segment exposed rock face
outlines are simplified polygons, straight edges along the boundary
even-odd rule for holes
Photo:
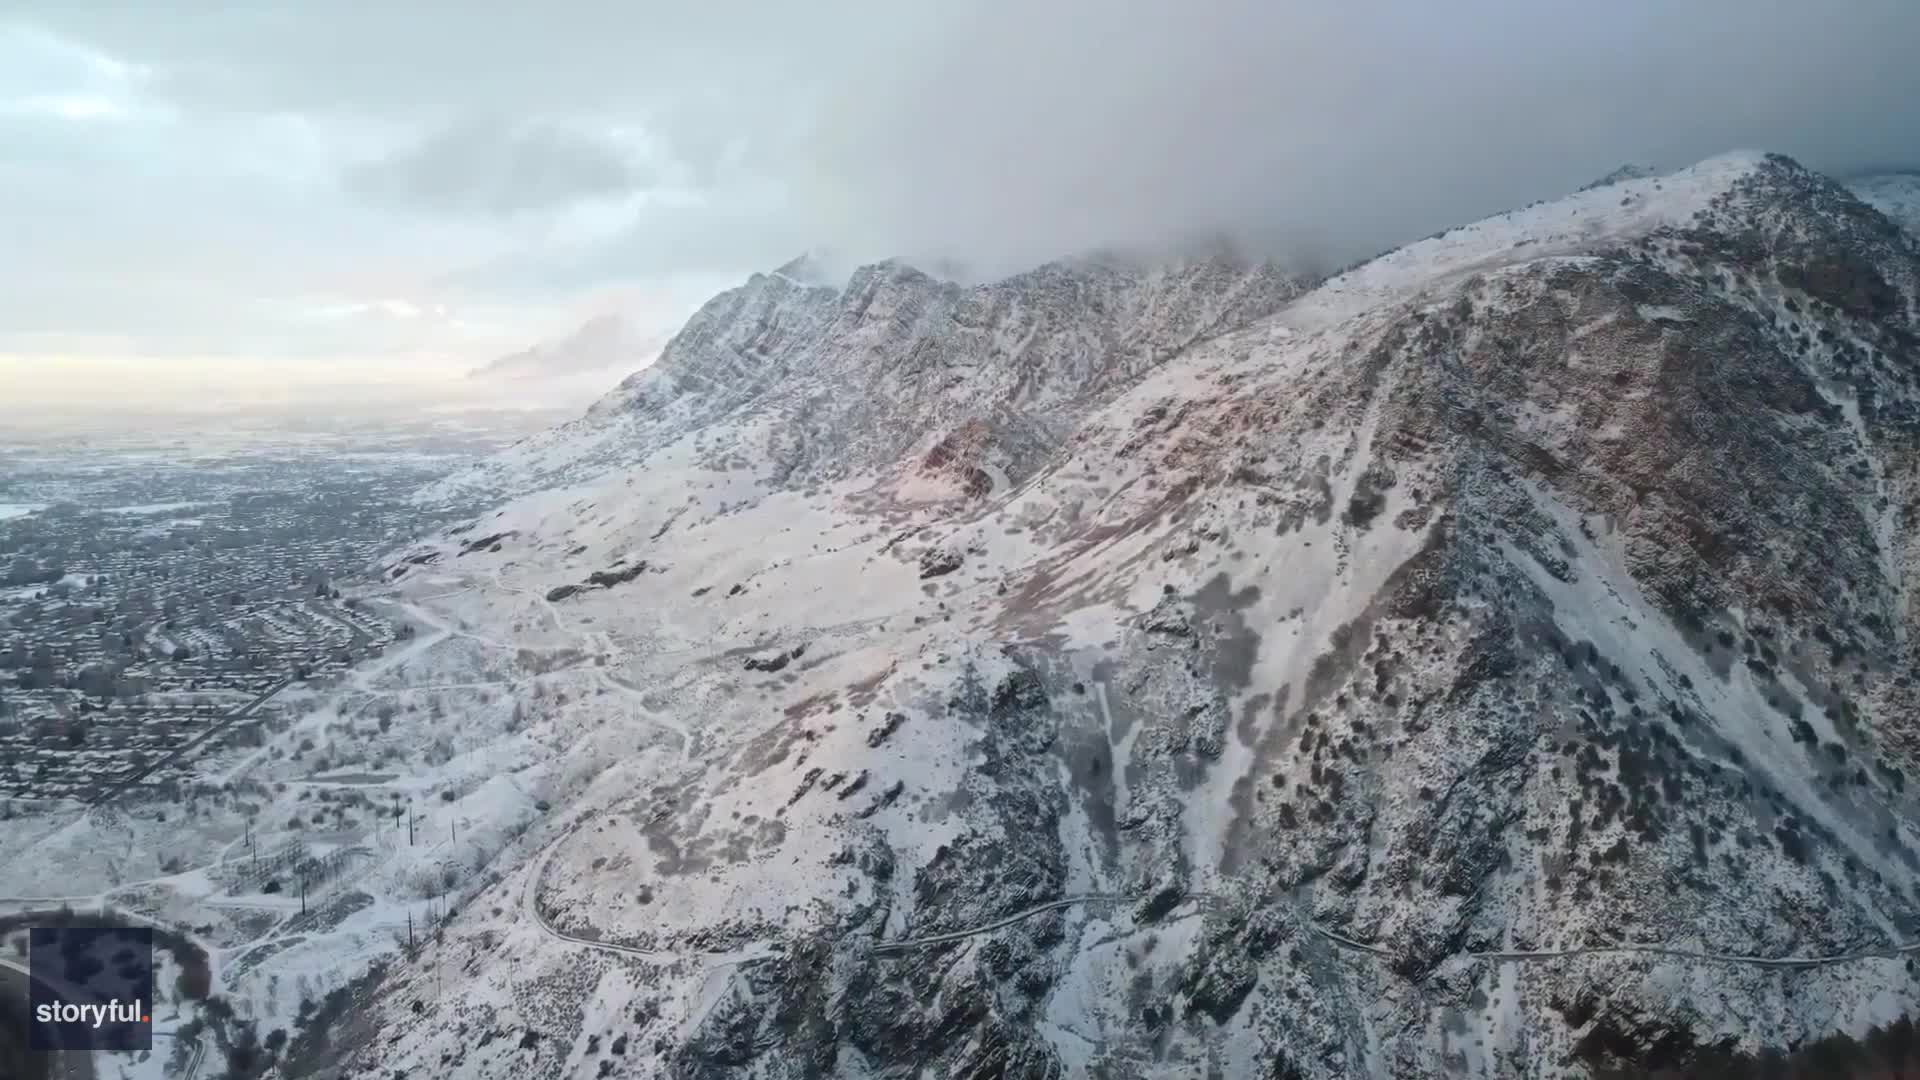
[[[960,568],[964,561],[964,554],[950,548],[936,547],[926,549],[919,558],[920,578],[925,579],[939,577],[951,573]]]
[[[1304,289],[1303,280],[1273,265],[1214,260],[1150,267],[1115,259],[1054,263],[1002,282],[970,287],[938,279],[897,261],[862,268],[841,291],[782,273],[762,274],[707,303],[666,347],[657,363],[629,377],[581,420],[519,446],[447,487],[492,487],[511,493],[569,482],[616,464],[633,463],[692,431],[729,423],[738,428],[703,451],[707,460],[772,471],[774,481],[790,485],[900,463],[912,447],[933,453],[947,435],[993,445],[1018,479],[1060,444],[1081,411],[1197,341],[1271,313]]]
[[[667,573],[568,600],[628,652],[623,678],[695,736],[647,760],[645,777],[582,791],[580,812],[630,816],[633,836],[572,834],[525,886],[602,941],[645,943],[645,994],[608,977],[591,994],[645,996],[652,1058],[619,1066],[649,1076],[1513,1076],[1562,1076],[1610,1059],[1684,1061],[1693,1046],[1796,1042],[1914,1008],[1920,989],[1898,958],[1786,971],[1630,950],[1498,963],[1480,954],[1651,942],[1718,956],[1820,955],[1920,937],[1920,839],[1907,780],[1920,747],[1920,249],[1881,213],[1785,158],[1737,156],[1666,177],[1633,177],[1412,245],[1304,293],[1270,271],[1063,266],[968,290],[886,263],[838,292],[768,276],[713,302],[665,354],[584,420],[632,435],[645,463],[596,481],[594,525],[538,496],[507,507],[510,566],[578,545],[647,552]],[[958,418],[984,427],[1009,484],[920,500],[901,487]],[[432,1028],[395,1018],[403,1057],[432,1060]],[[796,635],[811,641],[804,664],[738,659]],[[532,484],[553,471],[521,455],[495,467]],[[504,1076],[526,1061],[467,1062]]]
[[[1610,186],[1627,181],[1648,179],[1659,175],[1659,170],[1645,165],[1628,163],[1621,166],[1580,189],[1582,192]]]

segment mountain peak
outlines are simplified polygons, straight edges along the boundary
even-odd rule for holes
[[[1661,174],[1660,170],[1648,165],[1628,163],[1621,166],[1576,190],[1583,192],[1614,185],[1626,181],[1652,178]]]
[[[836,287],[845,280],[845,274],[837,272],[836,264],[838,260],[824,249],[813,249],[799,255],[771,271],[771,275],[807,287]]]

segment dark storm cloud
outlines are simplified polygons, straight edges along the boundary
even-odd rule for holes
[[[739,255],[741,216],[765,214],[768,242],[756,260],[780,259],[794,234],[869,253],[927,251],[1010,264],[1095,245],[1154,245],[1213,230],[1342,258],[1538,197],[1556,195],[1628,160],[1676,167],[1730,148],[1779,149],[1833,171],[1914,158],[1920,145],[1920,5],[1908,0],[1686,0],[1507,0],[1308,2],[1281,0],[990,0],[954,5],[717,3],[695,4],[565,0],[524,8],[433,0],[387,5],[247,4],[188,20],[157,6],[70,3],[48,16],[154,61],[174,86],[264,108],[401,114],[446,103],[505,114],[623,113],[722,199],[741,171],[785,193],[722,213],[730,227],[717,237],[729,258]],[[621,181],[617,163],[564,140],[488,143],[471,133],[441,136],[388,179],[401,191],[457,190],[462,156],[518,149],[553,158],[552,173],[508,171],[541,198],[579,178],[587,188]],[[687,231],[653,216],[613,246],[647,252],[645,229],[659,227],[684,251]],[[513,205],[505,188],[460,196]]]
[[[1757,0],[1581,0],[1478,0],[1326,4],[1233,2],[1117,4],[1088,0],[1057,0],[1043,5],[975,4],[920,51],[877,60],[880,69],[836,95],[806,159],[819,185],[802,203],[832,206],[869,246],[945,251],[1011,264],[1104,243],[1160,244],[1219,229],[1286,251],[1342,260],[1539,197],[1556,196],[1629,160],[1676,168],[1732,148],[1782,150],[1835,173],[1920,156],[1920,67],[1911,57],[1920,36],[1920,5],[1907,0],[1849,0],[1829,5]]]
[[[398,153],[351,166],[344,179],[350,191],[376,201],[426,212],[508,213],[562,207],[578,201],[629,193],[647,183],[648,174],[628,149],[578,130],[547,122],[514,123],[498,120],[467,120],[446,126]]]

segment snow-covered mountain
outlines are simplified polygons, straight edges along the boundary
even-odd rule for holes
[[[1920,172],[1898,172],[1860,177],[1849,182],[1848,186],[1857,196],[1915,235],[1920,237]]]
[[[406,663],[422,686],[497,670],[514,694],[448,725],[465,814],[540,794],[540,819],[465,886],[437,944],[387,973],[356,1065],[364,1075],[753,1077],[1563,1076],[1609,1061],[1684,1062],[1697,1046],[1780,1046],[1910,1013],[1920,996],[1907,959],[1888,953],[1783,968],[1756,960],[1853,954],[1920,939],[1915,717],[1920,717],[1920,246],[1878,210],[1785,158],[1742,153],[1666,176],[1631,176],[1412,244],[1314,287],[1266,265],[1075,260],[984,286],[957,286],[896,262],[862,268],[843,288],[780,271],[709,302],[649,366],[572,423],[529,441],[426,495],[499,493],[501,508],[399,554],[384,572],[402,599],[448,635]]]
[[[636,465],[670,444],[691,447],[690,434],[707,431],[694,456],[709,466],[731,455],[763,461],[784,479],[823,479],[891,463],[919,443],[923,451],[963,430],[986,432],[993,446],[979,451],[1022,473],[1059,444],[1079,410],[1197,341],[1271,312],[1303,290],[1302,281],[1272,265],[1248,266],[1220,257],[1160,267],[1113,259],[1055,263],[1006,281],[967,288],[895,261],[862,268],[839,290],[790,265],[720,295],[697,312],[651,366],[632,375],[577,422],[529,440],[438,487],[429,498],[485,491],[505,496],[578,483],[617,467]]]

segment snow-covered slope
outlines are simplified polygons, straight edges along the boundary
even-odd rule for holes
[[[1301,291],[1301,281],[1271,265],[1246,266],[1222,259],[1147,267],[1115,259],[1052,264],[1005,281],[967,288],[893,261],[860,269],[842,290],[821,283],[819,276],[776,271],[716,297],[696,313],[653,365],[631,376],[578,421],[527,441],[426,493],[426,499],[520,494],[578,483],[611,469],[631,466],[698,429],[713,434],[702,453],[709,461],[728,455],[767,461],[794,477],[825,478],[894,460],[910,446],[963,431],[986,431],[995,456],[1018,458],[1056,446],[1063,430],[1054,415],[1062,403],[1095,400],[1196,341],[1270,312]]]
[[[1681,1062],[1696,1044],[1780,1045],[1901,1015],[1920,997],[1904,958],[1874,955],[1781,970],[1754,958],[1819,957],[1920,938],[1914,770],[1920,656],[1920,268],[1911,239],[1844,189],[1779,157],[1734,155],[1667,177],[1631,177],[1414,244],[1307,291],[1270,267],[1067,263],[974,289],[881,263],[837,289],[770,273],[716,299],[643,371],[576,423],[525,444],[441,490],[519,492],[496,511],[397,555],[385,573],[407,602],[460,634],[459,671],[490,662],[523,688],[554,655],[573,658],[578,708],[535,708],[503,770],[541,752],[542,822],[496,858],[422,959],[389,972],[360,1072],[477,1076],[1561,1076],[1613,1059]],[[422,657],[416,678],[452,681]]]
[[[1857,197],[1870,204],[1920,239],[1920,173],[1902,172],[1856,178],[1847,185]]]

